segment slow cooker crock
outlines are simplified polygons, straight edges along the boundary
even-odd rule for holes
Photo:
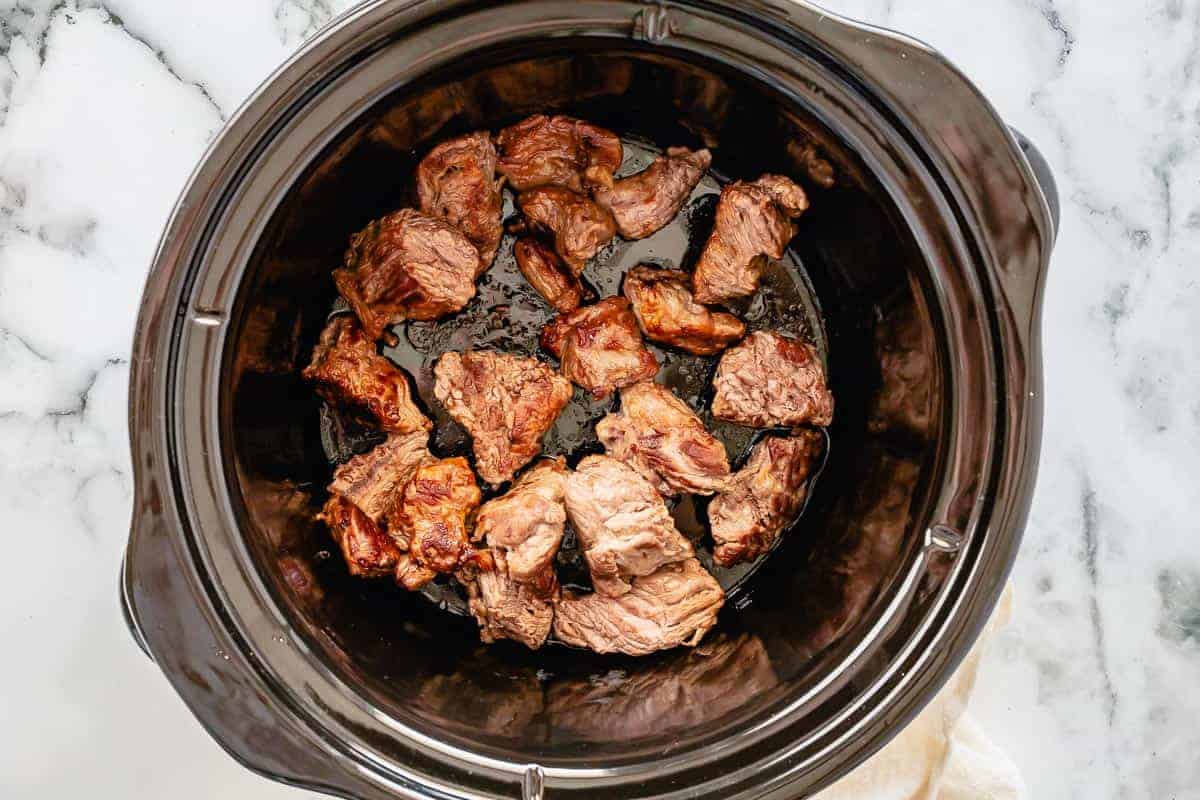
[[[787,0],[508,2],[373,0],[328,25],[250,99],[213,144],[178,202],[147,283],[132,359],[130,419],[137,493],[121,588],[130,629],[211,735],[243,764],[271,778],[343,796],[363,798],[804,797],[838,778],[880,747],[929,700],[967,651],[993,607],[1015,556],[1031,498],[1040,433],[1039,297],[1055,230],[1056,196],[1044,161],[1006,127],[974,87],[941,57],[920,43]],[[823,310],[837,411],[828,463],[802,520],[700,648],[639,659],[607,658],[562,648],[482,647],[471,621],[450,616],[419,597],[346,578],[314,517],[329,468],[321,445],[317,403],[298,376],[336,293],[329,278],[351,231],[402,203],[416,157],[441,137],[558,109],[665,144],[687,141],[712,146],[717,170],[735,178],[780,171],[812,185],[812,153],[832,163],[837,180],[816,192],[793,248]]]

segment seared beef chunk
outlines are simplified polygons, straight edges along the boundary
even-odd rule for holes
[[[711,153],[705,149],[694,151],[680,147],[671,147],[642,172],[615,182],[611,189],[599,188],[595,194],[597,202],[612,213],[619,232],[625,239],[640,239],[651,235],[669,223],[677,214],[711,163]]]
[[[597,303],[557,317],[544,327],[541,337],[542,346],[560,360],[563,374],[598,398],[606,396],[613,390],[656,376],[659,366],[654,356],[644,345],[628,300],[618,297],[609,297]]]
[[[472,472],[465,458],[458,457],[430,462],[418,468],[405,488],[402,499],[389,526],[389,532],[406,552],[397,567],[396,578],[406,589],[418,589],[430,581],[436,573],[450,573],[461,567],[476,563],[479,555],[468,542],[467,529],[468,518],[480,504],[481,495]]]
[[[790,427],[806,424],[826,426],[832,422],[834,404],[819,356],[811,345],[771,332],[760,331],[750,334],[742,343],[726,352],[722,357],[713,381],[715,392],[711,411],[716,418],[753,427]]]
[[[738,340],[745,334],[745,325],[733,315],[723,312],[715,312],[695,302],[690,289],[690,277],[685,272],[638,265],[625,276],[623,293],[630,300],[639,324],[647,339],[672,346],[697,355],[711,355],[719,352]]]
[[[442,218],[462,232],[477,248],[479,255],[476,277],[486,271],[494,259],[502,236],[500,182],[496,177],[497,152],[488,132],[475,132],[444,142],[433,149],[419,164],[416,173],[416,185],[421,211],[427,215]]]
[[[645,381],[621,390],[621,412],[609,414],[596,425],[596,433],[609,455],[636,469],[663,495],[686,493],[709,495],[721,489],[729,478],[730,469],[724,445],[710,434],[690,407],[664,387],[651,381]]]
[[[428,435],[423,431],[407,434],[394,434],[367,453],[355,456],[335,470],[333,482],[329,486],[329,492],[342,496],[353,503],[377,524],[383,524],[399,499],[403,489],[417,467],[433,458],[427,447]]]
[[[693,547],[677,530],[662,498],[640,474],[621,462],[606,456],[587,456],[566,480],[564,497],[568,515],[578,535],[597,593],[616,596],[628,592],[630,579],[650,574],[664,565],[693,557]]]
[[[785,176],[765,175],[753,182],[735,182],[724,187],[718,203],[713,231],[698,261],[693,278],[695,298],[699,303],[712,304],[752,294],[756,289],[767,258],[780,259],[796,231],[794,222],[808,207],[807,197],[801,188]]]
[[[620,166],[623,156],[621,140],[610,131],[580,120],[564,116],[535,115],[502,130],[496,139],[502,154],[497,169],[518,192],[548,185],[563,186],[580,193],[587,186],[607,186],[612,184],[612,175]]]
[[[450,352],[442,355],[435,368],[435,395],[448,411],[472,436],[477,468],[482,478],[491,485],[509,481],[516,472],[540,452],[542,437],[553,424],[572,395],[571,384],[547,365],[536,360],[488,351],[470,351],[465,353]]]
[[[513,580],[502,554],[494,552],[495,570],[475,571],[473,575],[462,578],[468,593],[469,607],[480,627],[480,637],[486,644],[505,638],[521,642],[531,649],[537,649],[543,644],[550,631],[554,612],[552,600],[557,594],[557,584],[553,570],[546,571],[551,583],[540,588]]]
[[[385,431],[401,434],[431,430],[432,424],[413,403],[406,373],[385,357],[377,353],[374,340],[367,337],[354,319],[340,314],[329,322],[314,350],[312,362],[301,374],[304,378],[315,383],[317,393],[331,404],[367,414]]]
[[[551,306],[561,313],[569,312],[578,308],[581,302],[583,291],[579,278],[565,265],[552,248],[533,238],[521,237],[514,245],[514,255],[519,269],[527,280]]]
[[[588,648],[600,653],[621,653],[638,656],[681,645],[695,646],[716,623],[717,614],[724,602],[724,594],[718,583],[694,557],[662,566],[653,573],[634,579],[626,593],[615,597],[597,592],[582,596],[567,596],[557,605],[553,628],[557,638],[568,644]]]
[[[334,493],[328,500],[321,515],[333,538],[340,548],[351,574],[362,577],[379,577],[393,574],[401,554],[392,541],[371,518],[350,501]]]
[[[733,476],[727,489],[715,498],[709,506],[709,519],[715,544],[714,562],[728,568],[741,561],[752,561],[767,552],[783,529],[794,521],[806,497],[806,484],[823,447],[823,437],[817,431],[805,430],[788,437],[770,436],[756,444],[745,466]]]
[[[408,319],[432,320],[461,310],[475,294],[474,280],[480,263],[479,251],[464,234],[444,220],[425,215],[411,209],[402,209],[371,223],[353,238],[345,259],[345,268],[334,271],[333,277],[338,290],[351,306],[371,340],[383,337],[389,324]]]
[[[576,278],[583,271],[587,261],[612,239],[615,233],[615,224],[609,212],[584,195],[558,186],[546,186],[520,193],[516,200],[528,224],[534,229],[553,234],[555,250]]]
[[[523,474],[506,494],[484,504],[478,512],[474,539],[484,538],[495,557],[499,568],[514,581],[544,590],[553,584],[553,562],[561,545],[566,517],[564,505],[564,488],[568,471],[561,459],[545,459]]]

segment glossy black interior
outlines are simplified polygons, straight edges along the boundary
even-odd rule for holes
[[[329,147],[272,217],[241,291],[224,366],[223,433],[231,481],[238,485],[245,532],[263,578],[312,651],[379,710],[435,736],[533,759],[625,759],[712,737],[818,684],[866,634],[922,544],[917,526],[937,472],[946,393],[944,362],[919,250],[864,166],[800,107],[787,106],[765,86],[700,65],[642,51],[580,51],[562,41],[546,43],[546,52],[488,53],[429,84],[386,98]],[[786,173],[809,188],[813,209],[803,217],[789,262],[806,274],[824,318],[824,340],[837,407],[828,461],[802,520],[725,608],[719,628],[700,648],[639,659],[613,658],[553,646],[535,654],[506,643],[482,647],[474,623],[387,584],[350,579],[315,514],[324,498],[331,425],[322,426],[319,403],[298,375],[336,297],[329,271],[339,264],[349,235],[373,218],[411,202],[411,170],[428,146],[450,135],[482,127],[496,129],[530,112],[564,110],[656,145],[712,146],[715,173],[726,178],[753,178],[766,171]],[[468,332],[482,342],[521,350],[533,347],[533,322],[481,299]],[[835,166],[834,187],[816,187],[797,155],[809,143]],[[436,448],[449,453],[464,444],[442,423]],[[426,400],[430,397],[426,365],[408,363]],[[854,693],[854,675],[849,675],[837,692]],[[437,346],[463,347],[451,337]]]

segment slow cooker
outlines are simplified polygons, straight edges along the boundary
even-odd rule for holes
[[[1040,293],[1056,229],[1057,199],[1046,164],[952,65],[922,43],[789,0],[578,1],[370,0],[330,24],[264,84],[215,140],[178,202],[147,280],[132,359],[130,420],[137,495],[120,589],[131,632],[211,735],[244,765],[278,781],[353,798],[799,798],[815,793],[876,751],[923,707],[967,652],[995,604],[1018,549],[1034,484],[1041,420]],[[419,597],[346,577],[315,517],[329,470],[318,402],[298,376],[336,296],[330,276],[353,230],[404,203],[418,155],[449,134],[505,125],[528,113],[560,110],[665,146],[685,138],[712,148],[715,172],[737,178],[778,171],[819,187],[792,248],[820,306],[837,411],[827,463],[797,529],[724,609],[718,628],[697,648],[626,660],[560,648],[484,647],[471,623]]]

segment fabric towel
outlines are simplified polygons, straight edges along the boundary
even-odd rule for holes
[[[981,652],[994,631],[1006,624],[1011,614],[1011,589],[1006,589],[984,633],[950,680],[931,703],[892,741],[852,773],[817,796],[816,800],[1022,800],[1026,795],[1023,783],[1015,766],[1005,753],[989,740],[986,734],[966,710],[975,681]]]

